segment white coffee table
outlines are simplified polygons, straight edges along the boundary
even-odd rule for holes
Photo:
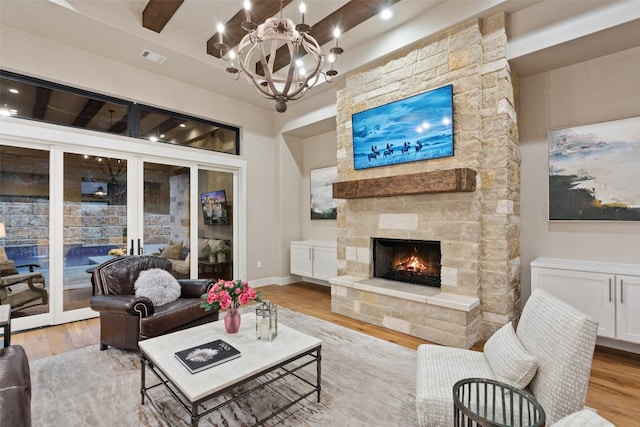
[[[282,368],[277,375],[271,375],[268,381],[260,383],[242,393],[243,396],[290,375],[300,378],[297,371],[305,366],[316,363],[316,383],[302,379],[305,386],[312,386],[300,393],[295,400],[258,421],[256,426],[316,392],[319,403],[321,387],[321,340],[278,323],[278,336],[271,342],[256,339],[255,324],[255,312],[242,315],[241,330],[235,334],[226,334],[223,321],[215,322],[138,342],[141,353],[141,392],[143,405],[146,397],[158,413],[163,415],[147,391],[163,384],[190,414],[192,426],[197,426],[200,418],[236,400],[237,396],[199,414],[198,405],[208,400],[221,395],[239,386]],[[221,338],[242,352],[240,357],[192,375],[174,356],[175,352],[215,340]],[[161,382],[147,386],[145,374],[149,369]]]

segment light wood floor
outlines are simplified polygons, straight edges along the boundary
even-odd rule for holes
[[[638,355],[597,347],[594,357],[586,405],[596,409],[599,413],[619,427],[638,426],[640,422],[640,359]],[[330,288],[304,283],[284,286],[273,285],[260,288],[263,299],[268,299],[277,304],[325,320],[414,349],[427,341],[335,314],[330,312]],[[18,344],[24,347],[30,359],[34,360],[84,347],[90,345],[96,345],[99,341],[99,323],[98,318],[66,324],[16,333],[11,338],[13,344]],[[482,349],[481,342],[473,348]]]

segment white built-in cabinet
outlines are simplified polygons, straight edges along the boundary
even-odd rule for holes
[[[598,334],[601,338],[640,344],[640,265],[596,262],[550,258],[538,258],[531,263],[531,290],[543,289],[565,301],[598,321]]]
[[[332,278],[337,276],[337,242],[325,241],[307,240],[305,241],[294,241],[290,242],[290,270],[291,274],[327,281]]]

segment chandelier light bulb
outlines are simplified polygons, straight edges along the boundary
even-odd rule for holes
[[[224,24],[220,22],[217,24],[218,40],[220,45],[222,45],[224,44],[223,40],[224,26]]]
[[[334,30],[333,34],[335,39],[337,40],[340,37],[341,33],[340,29],[337,26]]]
[[[299,6],[299,10],[301,14],[301,23],[297,25],[296,26],[295,28],[298,32],[303,33],[308,33],[311,29],[309,25],[305,24],[305,20],[306,6],[302,1]]]
[[[245,18],[247,22],[251,22],[250,12],[251,6],[251,4],[249,0],[245,0],[244,2]]]

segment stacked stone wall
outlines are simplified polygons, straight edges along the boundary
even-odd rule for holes
[[[338,89],[337,140],[338,182],[458,168],[469,168],[477,171],[477,191],[468,193],[427,194],[346,200],[338,205],[338,274],[366,279],[372,276],[371,247],[373,237],[440,240],[442,252],[442,292],[481,298],[480,309],[466,313],[389,300],[362,291],[333,289],[331,310],[438,342],[467,347],[519,314],[519,183],[520,163],[513,87],[506,55],[505,17],[501,14],[485,20],[471,20],[409,47],[346,76]],[[454,156],[445,158],[359,170],[354,170],[351,116],[355,113],[443,86],[453,84],[454,114]],[[394,307],[392,316],[384,305]]]
[[[81,243],[85,245],[122,244],[127,218],[126,206],[89,203],[65,202],[63,210],[64,214],[64,245],[69,245]],[[36,201],[25,202],[2,202],[2,210],[0,218],[5,224],[7,237],[3,241],[4,246],[26,246],[31,245],[41,247],[49,246],[49,230],[50,212],[48,200]],[[146,242],[151,243],[166,243],[170,237],[171,228],[169,215],[144,214]]]

